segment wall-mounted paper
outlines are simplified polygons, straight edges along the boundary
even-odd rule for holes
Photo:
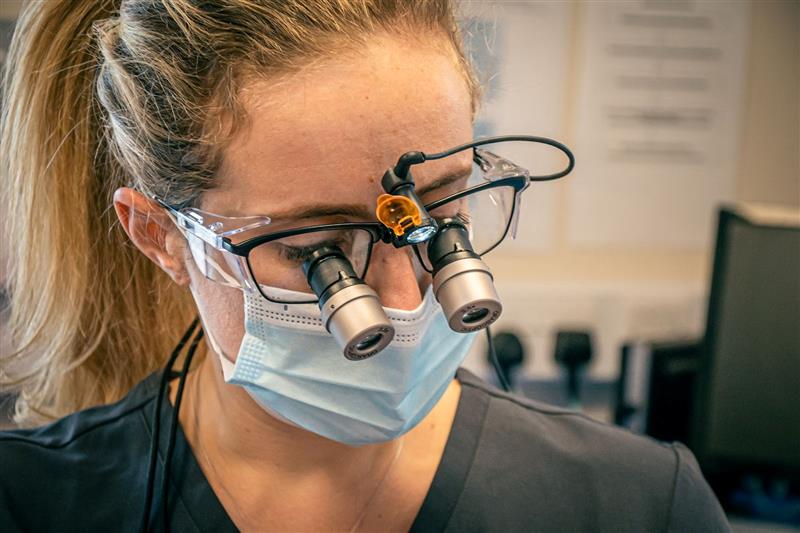
[[[716,204],[734,199],[747,33],[747,2],[711,2],[643,0],[639,1],[583,4],[581,36],[582,44],[579,99],[575,122],[577,164],[575,177],[569,183],[568,239],[572,245],[594,246],[663,247],[698,249],[708,245],[712,237]]]

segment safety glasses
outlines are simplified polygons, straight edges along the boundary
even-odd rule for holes
[[[269,301],[281,303],[316,303],[318,298],[311,292],[302,267],[314,251],[324,246],[336,247],[344,253],[359,278],[364,279],[368,270],[373,249],[378,242],[389,244],[395,239],[392,231],[379,222],[343,222],[288,228],[268,216],[226,217],[190,207],[179,208],[155,198],[171,215],[186,237],[195,263],[202,274],[210,280],[232,287],[257,290]],[[508,235],[515,236],[522,192],[534,181],[553,179],[558,175],[531,177],[527,170],[502,157],[475,145],[490,140],[483,140],[448,151],[447,155],[472,147],[473,157],[472,171],[468,176],[422,197],[426,210],[437,220],[456,218],[467,228],[474,251],[479,255],[487,254],[501,243]],[[413,245],[415,254],[424,269],[430,272],[432,268],[427,257],[427,244]],[[546,139],[547,143],[565,151],[570,159],[570,165],[564,174],[571,170],[573,161],[568,149],[559,143]],[[536,137],[526,137],[522,140],[543,139]],[[521,139],[507,137],[495,139]]]

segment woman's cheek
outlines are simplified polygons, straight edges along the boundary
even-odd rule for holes
[[[197,305],[206,334],[214,338],[210,345],[217,344],[229,361],[235,361],[244,333],[244,305],[243,294],[240,289],[225,286],[207,279],[199,271],[193,263],[189,261],[190,288]]]

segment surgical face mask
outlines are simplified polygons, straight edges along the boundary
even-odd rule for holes
[[[419,308],[410,311],[384,308],[395,330],[395,337],[389,346],[373,357],[358,361],[344,359],[337,341],[324,329],[319,308],[314,304],[281,304],[270,302],[256,292],[244,290],[245,333],[235,364],[226,359],[211,338],[212,346],[220,356],[226,383],[242,386],[259,405],[272,415],[306,430],[349,445],[361,445],[392,440],[409,431],[429,413],[444,393],[472,344],[475,334],[457,333],[451,330],[429,287]]]

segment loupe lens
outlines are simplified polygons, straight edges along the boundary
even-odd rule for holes
[[[483,319],[489,314],[489,310],[486,308],[480,308],[468,311],[462,315],[461,321],[466,324],[472,324],[476,322],[479,322]]]
[[[383,335],[382,333],[377,333],[368,336],[364,339],[355,345],[355,349],[360,352],[367,351],[375,346],[382,339]]]

